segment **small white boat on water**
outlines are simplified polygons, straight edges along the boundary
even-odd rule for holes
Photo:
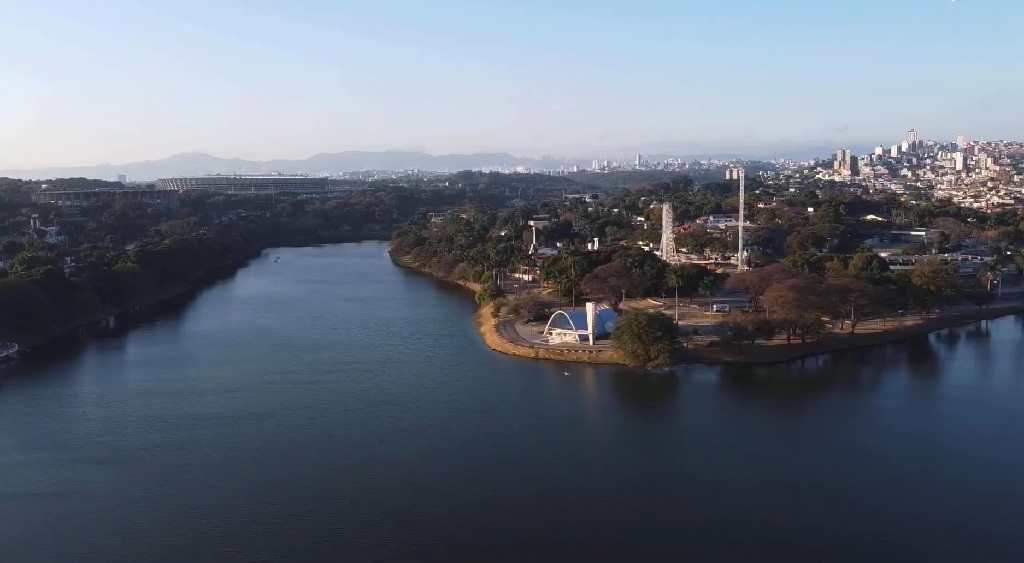
[[[19,349],[18,344],[11,342],[0,342],[0,362],[10,360],[17,358]]]

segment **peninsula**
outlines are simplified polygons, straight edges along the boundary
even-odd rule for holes
[[[611,194],[593,194],[536,202],[519,202],[499,210],[472,204],[416,217],[392,236],[392,256],[399,264],[472,288],[481,307],[475,321],[486,343],[499,352],[534,358],[657,367],[683,362],[774,362],[898,340],[961,324],[1024,312],[1022,285],[1024,228],[1019,210],[1009,208],[991,214],[948,202],[912,203],[891,195],[865,196],[849,186],[815,183],[816,188],[784,193],[763,178],[751,182],[754,188],[744,195],[742,173],[738,180],[697,185],[684,176]],[[877,219],[884,210],[902,206],[923,217],[923,226],[899,226]],[[617,324],[613,330],[585,311],[585,301],[615,312]],[[735,212],[743,200],[753,211],[751,223]]]

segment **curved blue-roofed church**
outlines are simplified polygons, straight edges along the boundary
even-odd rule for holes
[[[599,307],[593,303],[587,303],[585,311],[564,311],[560,310],[553,313],[545,328],[544,335],[549,343],[571,343],[588,342],[592,345],[596,339],[607,338],[612,332],[619,318],[614,310],[605,306]]]

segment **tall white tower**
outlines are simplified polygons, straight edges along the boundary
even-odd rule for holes
[[[673,229],[674,217],[672,206],[669,202],[663,203],[662,220],[662,236],[661,245],[662,259],[673,264],[677,261],[677,255],[675,246]]]
[[[738,168],[739,182],[739,206],[738,229],[738,248],[737,261],[738,271],[742,271],[745,269],[744,258],[744,234],[745,212],[745,170],[742,166]]]

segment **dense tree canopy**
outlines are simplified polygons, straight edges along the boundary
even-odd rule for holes
[[[612,338],[616,349],[620,351],[629,365],[637,367],[656,368],[671,365],[680,348],[677,325],[669,318],[660,314],[641,311],[629,311],[616,326],[612,334]]]

